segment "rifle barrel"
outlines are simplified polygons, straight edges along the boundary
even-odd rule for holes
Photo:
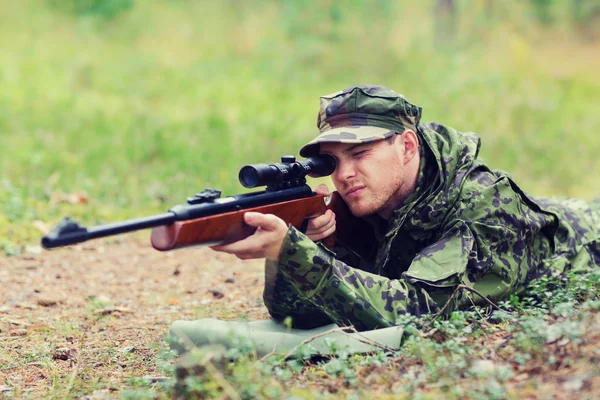
[[[182,204],[174,206],[166,213],[119,222],[90,227],[81,226],[69,218],[65,218],[51,231],[42,238],[41,244],[45,249],[49,249],[84,242],[88,240],[126,233],[149,228],[154,228],[171,224],[177,221],[184,221],[252,208],[302,198],[310,197],[314,194],[308,185],[304,184],[300,186],[271,191],[262,191],[215,199],[198,204]]]
[[[79,225],[68,218],[63,219],[54,229],[43,237],[41,243],[44,248],[49,249],[72,244],[80,243],[88,240],[93,239],[150,228],[173,223],[176,219],[175,213],[171,212],[148,217],[138,218],[116,223],[111,223],[87,228]]]

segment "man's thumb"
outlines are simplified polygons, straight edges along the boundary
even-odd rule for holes
[[[326,184],[319,184],[315,189],[315,193],[326,196],[329,195],[329,190]]]

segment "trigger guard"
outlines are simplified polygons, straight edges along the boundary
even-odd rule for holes
[[[301,225],[300,227],[300,231],[304,234],[306,233],[308,226],[308,218],[307,218],[303,220]]]

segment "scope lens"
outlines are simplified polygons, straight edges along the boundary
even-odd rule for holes
[[[251,188],[259,186],[260,180],[260,174],[258,170],[254,167],[249,165],[242,168],[239,173],[239,180],[242,185],[247,188]]]
[[[245,187],[250,188],[274,184],[282,181],[281,176],[282,172],[275,163],[270,165],[262,163],[257,164],[252,164],[244,166],[240,171],[239,176],[240,183]],[[282,166],[282,168],[289,168],[286,166]]]

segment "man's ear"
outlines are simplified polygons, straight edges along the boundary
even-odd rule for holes
[[[415,132],[411,130],[407,129],[401,135],[401,142],[404,146],[403,161],[405,165],[412,160],[419,151],[419,143],[418,138]]]

